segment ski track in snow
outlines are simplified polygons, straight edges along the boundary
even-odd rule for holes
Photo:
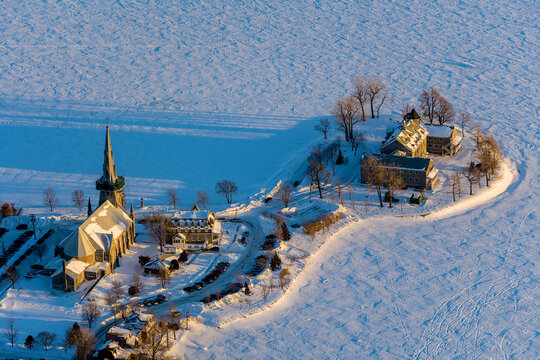
[[[367,358],[396,359],[501,358],[532,359],[540,357],[538,334],[540,323],[538,178],[539,56],[539,7],[533,0],[510,3],[487,1],[400,1],[346,2],[342,1],[250,2],[117,3],[104,5],[102,1],[67,3],[4,1],[0,15],[0,139],[3,145],[0,170],[9,180],[0,182],[0,195],[19,194],[16,199],[29,202],[27,194],[38,196],[46,181],[80,183],[91,191],[96,175],[101,167],[102,126],[108,116],[113,128],[113,148],[121,174],[140,179],[131,183],[149,184],[150,197],[162,201],[160,184],[180,186],[187,203],[201,186],[211,190],[218,177],[238,179],[244,196],[253,194],[301,147],[317,138],[312,132],[313,117],[328,114],[334,100],[350,90],[350,77],[359,73],[378,74],[389,83],[394,102],[388,106],[396,116],[405,103],[416,103],[421,90],[434,85],[459,109],[465,109],[500,140],[504,152],[520,173],[505,193],[475,209],[444,218],[367,220],[348,227],[329,240],[283,298],[269,310],[219,329],[207,328],[187,334],[178,350],[187,358]]]

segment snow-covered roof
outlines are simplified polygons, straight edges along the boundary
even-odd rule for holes
[[[118,237],[131,225],[132,221],[130,217],[120,208],[113,205],[110,201],[106,200],[101,206],[72,233],[59,244],[64,249],[64,253],[71,257],[79,257],[93,255],[96,249],[106,251],[110,250],[113,239]]]
[[[114,326],[107,331],[107,334],[115,335],[116,336],[128,338],[131,334],[131,331],[122,327]]]
[[[211,212],[207,210],[200,210],[198,211],[185,211],[178,213],[177,212],[173,218],[174,219],[181,219],[200,220],[205,220],[209,218],[211,214]]]
[[[165,263],[161,260],[157,258],[156,258],[150,261],[146,264],[144,266],[145,269],[166,270],[168,269],[168,266],[170,266],[170,262],[169,261],[169,265],[163,264]]]
[[[408,157],[404,156],[400,156],[377,154],[364,154],[363,159],[369,156],[372,156],[380,162],[389,168],[392,164],[397,168],[405,170],[416,170],[414,171],[423,170],[427,170],[431,161],[429,158]]]
[[[66,265],[66,275],[72,278],[76,278],[88,268],[89,264],[86,263],[82,261],[75,259],[71,259]],[[53,277],[59,273],[63,271],[63,267],[60,267],[53,275]]]
[[[397,141],[407,148],[408,150],[412,151],[418,147],[421,143],[424,138],[427,137],[428,133],[425,127],[421,124],[413,120],[410,120],[395,128],[392,132],[386,139],[381,146],[381,149],[396,141]]]
[[[427,125],[424,125],[428,132],[428,136],[447,138],[451,137],[452,133],[454,129],[454,126],[440,125],[431,125],[425,124]]]
[[[103,249],[107,251],[110,246],[110,242],[107,236],[103,235],[112,235],[112,238],[116,238],[120,235],[131,225],[132,221],[128,214],[127,214],[119,207],[114,206],[110,201],[106,200],[80,227],[90,236],[93,241]]]

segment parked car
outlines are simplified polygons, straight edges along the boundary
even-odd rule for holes
[[[168,299],[165,295],[161,294],[158,294],[156,297],[157,302],[160,304],[164,302],[168,301]]]
[[[202,286],[203,288],[205,284],[204,283],[199,281],[200,282],[197,282],[193,285],[196,290],[198,290],[202,288]]]
[[[193,286],[188,286],[183,289],[183,290],[187,292],[191,292],[190,293],[194,291],[195,289],[194,290]]]

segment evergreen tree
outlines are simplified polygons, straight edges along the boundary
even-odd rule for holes
[[[272,271],[275,271],[279,269],[281,265],[281,260],[278,254],[276,253],[274,253],[270,263],[270,267]]]
[[[184,262],[188,261],[188,255],[186,251],[184,251],[180,254],[179,261]]]
[[[344,163],[344,158],[341,150],[340,148],[336,161],[336,165],[340,165]]]
[[[88,202],[88,215],[89,217],[92,213],[92,207],[91,202],[89,197]]]
[[[29,334],[25,341],[24,346],[31,350],[33,347],[35,343],[35,340],[33,336]]]
[[[290,240],[291,236],[290,232],[286,223],[287,222],[283,222],[281,226],[281,239],[282,241],[286,241]]]
[[[251,295],[251,291],[247,282],[245,282],[244,287],[244,291],[245,295]]]

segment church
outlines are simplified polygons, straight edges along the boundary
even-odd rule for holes
[[[55,290],[74,291],[86,280],[93,280],[114,272],[114,268],[119,265],[119,260],[135,239],[135,222],[133,205],[128,216],[125,209],[124,190],[125,184],[124,177],[117,176],[110,139],[109,127],[107,124],[106,131],[103,170],[103,174],[96,182],[96,189],[100,191],[99,206],[79,227],[57,245],[54,253],[64,259],[63,266],[52,275],[52,285]]]

